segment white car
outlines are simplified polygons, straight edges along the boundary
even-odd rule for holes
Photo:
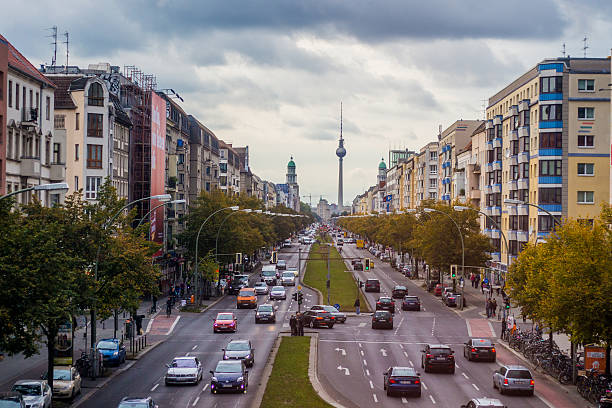
[[[287,268],[287,272],[292,272],[296,278],[298,277],[299,273],[298,269],[297,268],[289,267],[291,268]]]
[[[269,293],[268,286],[266,283],[267,282],[257,282],[254,287],[255,293],[257,295],[266,295]]]
[[[295,286],[295,275],[292,271],[288,271],[283,273],[281,278],[281,282],[283,286]]]
[[[72,399],[76,395],[81,393],[81,388],[82,380],[78,372],[75,367],[65,366],[55,366],[53,372],[53,398],[68,398]]]
[[[271,290],[270,291],[270,300],[280,299],[285,300],[286,298],[286,291],[284,287],[282,286],[273,286]]]
[[[171,364],[166,365],[168,369],[165,378],[165,384],[168,385],[173,383],[178,384],[190,383],[197,384],[201,381],[203,375],[203,371],[201,363],[196,357],[186,356],[184,357],[175,357]]]
[[[13,385],[12,390],[21,394],[27,407],[50,408],[52,403],[52,391],[46,380],[19,380]]]

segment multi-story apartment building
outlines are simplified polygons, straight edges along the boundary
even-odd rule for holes
[[[117,194],[120,199],[129,199],[129,156],[130,136],[132,127],[132,123],[129,117],[122,107],[119,99],[115,94],[111,93],[109,95],[113,105],[114,115],[114,119],[112,136],[113,142],[112,171],[112,183],[116,190]]]
[[[7,90],[2,92],[6,102],[6,113],[1,115],[6,127],[6,140],[2,163],[4,169],[2,179],[6,185],[6,193],[42,184],[65,181],[65,173],[65,142],[54,136],[54,96],[55,84],[41,73],[10,43],[0,35],[0,41],[7,47],[7,65],[6,72],[0,80],[1,87]],[[37,194],[43,205],[50,205],[61,201],[63,192],[55,191],[38,191]],[[17,203],[28,203],[31,198],[30,192],[16,196]]]
[[[8,66],[8,42],[0,34],[0,141],[6,141],[6,124],[7,96],[6,92],[7,88]],[[0,196],[6,194],[6,149],[0,147]]]
[[[452,181],[454,170],[456,167],[456,157],[459,151],[465,149],[471,139],[472,132],[481,124],[481,121],[475,120],[458,120],[451,125],[438,136],[439,140],[438,151],[438,185],[437,198],[448,203],[457,198],[459,192],[454,190]]]
[[[472,134],[470,143],[471,149],[471,158],[466,167],[466,201],[477,208],[480,208],[484,200],[483,186],[485,185],[485,178],[483,169],[486,165],[487,153],[486,128],[484,121]],[[481,224],[483,231],[485,224],[482,216]]]
[[[212,151],[212,132],[194,117],[189,115],[190,136],[189,137],[189,170],[189,200],[192,205],[202,191],[209,192],[217,185],[215,178],[215,171],[218,178],[218,140],[217,143],[217,155],[215,156]]]
[[[418,163],[418,153],[410,157],[404,162],[400,164],[403,166],[400,190],[401,198],[401,210],[405,209],[414,208],[414,201],[415,203],[414,192],[415,178],[416,174],[415,169],[415,163],[419,164]]]
[[[401,209],[401,194],[400,189],[403,170],[403,166],[399,163],[387,170],[386,179],[385,191],[385,195],[387,198],[387,210],[391,212]]]
[[[276,206],[277,198],[276,188],[275,184],[269,181],[263,181],[264,199],[264,205],[267,210],[272,208]]]
[[[219,168],[219,188],[227,194],[230,195],[240,195],[240,162],[238,153],[233,149],[231,144],[227,144],[220,139],[219,144],[220,161]]]
[[[610,155],[610,96],[607,90],[610,79],[610,62],[604,58],[558,58],[544,60],[490,98],[487,110],[487,159],[484,210],[501,225],[501,231],[494,225],[488,225],[485,231],[495,240],[498,250],[495,256],[505,264],[519,253],[521,246],[530,239],[544,239],[554,226],[553,217],[592,220],[600,213],[600,204],[609,199],[610,179],[609,165]],[[519,200],[532,205],[511,205],[501,208],[504,199]],[[509,255],[500,241],[501,232],[508,239]]]

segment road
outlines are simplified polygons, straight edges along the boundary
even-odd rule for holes
[[[423,309],[419,312],[396,310],[393,330],[371,330],[371,319],[369,315],[349,319],[346,325],[330,330],[319,330],[319,378],[327,391],[346,407],[370,407],[374,406],[457,407],[468,402],[470,398],[487,396],[501,399],[508,407],[525,407],[542,408],[550,406],[563,407],[577,406],[569,401],[549,405],[538,397],[538,384],[536,384],[536,397],[516,395],[502,396],[492,388],[492,372],[499,367],[498,363],[470,362],[463,357],[463,345],[471,335],[475,337],[488,337],[496,341],[494,329],[486,320],[479,318],[475,309],[462,313],[447,307],[437,298],[432,296],[386,264],[378,259],[372,272],[359,272],[360,279],[377,278],[381,281],[381,293],[366,293],[373,306],[380,295],[390,295],[393,287],[399,284],[407,286],[409,294],[420,296]],[[387,397],[383,387],[383,372],[391,366],[413,366],[420,372],[423,386],[421,398],[409,398]],[[425,373],[421,366],[421,351],[424,343],[440,343],[450,345],[456,353],[456,374],[436,373]],[[497,346],[498,362],[520,364],[520,360],[505,348]],[[344,245],[342,256],[348,257],[373,257],[366,251],[357,249],[354,245]],[[398,299],[395,306],[401,305]]]

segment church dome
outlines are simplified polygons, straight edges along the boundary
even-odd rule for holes
[[[293,162],[293,158],[291,155],[291,159],[288,163],[287,167],[290,168],[296,168],[296,165],[294,161]]]
[[[383,158],[379,165],[379,170],[386,170],[387,168],[387,167],[384,161],[384,158]]]

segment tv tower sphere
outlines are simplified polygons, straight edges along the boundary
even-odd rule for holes
[[[336,149],[336,155],[340,158],[342,158],[346,156],[346,149],[342,146],[341,146]]]

